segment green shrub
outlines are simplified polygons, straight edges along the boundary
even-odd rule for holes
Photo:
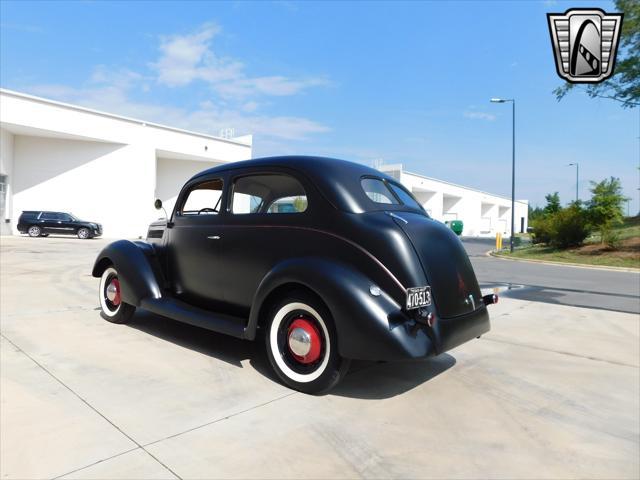
[[[582,245],[584,241],[590,233],[589,221],[587,212],[578,204],[572,204],[571,206],[546,215],[542,218],[537,219],[534,225],[534,230],[532,238],[533,243],[542,243],[561,248],[573,247]]]
[[[551,237],[549,243],[553,246],[563,248],[578,246],[582,245],[584,241],[590,233],[589,221],[587,212],[578,205],[574,204],[557,212],[550,216],[551,229],[550,230]]]
[[[536,219],[532,224],[533,230],[531,237],[533,244],[538,244],[542,243],[546,244],[550,243],[551,239],[551,228],[550,215],[546,215]]]

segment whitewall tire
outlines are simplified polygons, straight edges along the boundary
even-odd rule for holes
[[[120,282],[116,269],[111,266],[105,269],[100,278],[99,291],[99,298],[101,310],[101,316],[105,319],[113,323],[117,323],[121,324],[129,321],[135,311],[135,307],[131,305],[127,304],[122,301]]]
[[[345,376],[349,362],[340,357],[337,348],[337,337],[332,318],[328,310],[320,300],[305,290],[289,294],[272,308],[269,314],[267,330],[265,335],[267,354],[273,369],[280,379],[289,387],[307,393],[321,393],[333,387]]]

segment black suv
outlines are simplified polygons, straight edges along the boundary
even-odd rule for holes
[[[38,211],[23,211],[19,219],[17,227],[20,233],[27,234],[32,237],[47,236],[50,234],[75,235],[81,239],[87,239],[102,235],[102,225],[97,223],[80,220],[71,214],[62,212]]]

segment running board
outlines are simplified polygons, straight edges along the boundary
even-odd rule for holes
[[[156,314],[170,318],[180,322],[188,324],[239,338],[244,338],[246,319],[217,313],[196,307],[174,298],[169,298],[165,297],[157,299],[144,299],[141,303],[141,308]]]

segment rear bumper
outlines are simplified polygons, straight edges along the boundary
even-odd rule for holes
[[[490,328],[489,314],[486,306],[482,306],[471,313],[448,319],[439,319],[434,329],[438,338],[437,347],[438,353],[442,353],[452,349],[468,341],[488,332]]]
[[[385,361],[398,361],[423,359],[441,354],[490,331],[490,323],[487,307],[483,305],[471,313],[447,319],[438,318],[433,328],[421,323],[417,323],[402,310],[387,311],[384,318],[370,318],[371,324],[382,328],[369,331],[369,335],[361,334],[361,342],[356,342],[351,338],[344,342],[353,350],[348,353],[346,348],[342,349],[341,353],[349,358],[362,360]],[[361,347],[354,350],[355,343]],[[346,339],[340,338],[341,342]]]

